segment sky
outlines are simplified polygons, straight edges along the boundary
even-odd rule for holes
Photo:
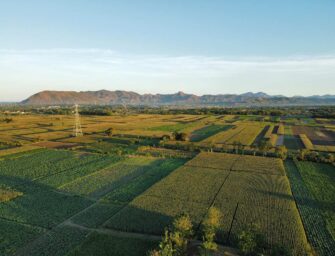
[[[111,90],[129,90],[141,93],[173,93],[180,91],[197,95],[254,92],[262,91],[274,95],[280,94],[289,96],[335,94],[335,0],[150,0],[59,0],[55,1],[35,0],[0,0],[0,101],[18,101],[42,90],[71,90],[80,91],[106,89]]]

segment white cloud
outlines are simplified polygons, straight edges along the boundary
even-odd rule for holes
[[[335,77],[335,56],[294,56],[283,58],[256,57],[240,58],[197,56],[167,56],[145,55],[129,55],[106,49],[47,49],[19,50],[1,49],[0,54],[0,101],[11,100],[20,100],[38,91],[47,89],[54,90],[87,90],[110,89],[133,90],[142,93],[146,92],[161,93],[173,92],[181,90],[198,94],[237,93],[248,91],[264,91],[271,94],[302,95],[334,93]]]

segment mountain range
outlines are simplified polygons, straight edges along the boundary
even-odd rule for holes
[[[306,97],[298,96],[288,97],[281,95],[272,96],[262,92],[255,93],[251,92],[240,94],[229,94],[207,95],[199,96],[192,94],[187,94],[183,92],[179,92],[174,94],[140,94],[130,91],[122,91],[118,90],[114,91],[102,90],[97,91],[83,91],[79,92],[71,91],[43,91],[35,94],[20,103],[28,105],[70,105],[74,104],[89,105],[117,105],[124,104],[138,106],[161,106],[165,105],[174,106],[225,106],[229,107],[246,106],[281,106],[304,105],[335,105],[335,95],[311,96]]]

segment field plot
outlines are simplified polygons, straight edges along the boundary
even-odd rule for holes
[[[160,160],[160,162],[152,168],[148,168],[145,173],[129,181],[125,184],[123,184],[115,189],[111,192],[106,195],[102,200],[107,202],[120,203],[127,203],[133,200],[137,196],[145,191],[157,182],[185,163],[186,159],[163,159],[165,160]]]
[[[314,197],[319,203],[320,208],[322,208],[323,214],[326,220],[328,229],[332,234],[335,240],[335,168],[331,165],[325,164],[321,164],[310,162],[298,162],[297,160],[296,164],[305,183],[307,187]]]
[[[94,204],[88,208],[76,215],[71,219],[72,222],[79,225],[90,228],[97,228],[107,221],[109,219],[116,213],[121,209],[125,206],[124,205],[118,204],[113,204],[100,202],[96,202],[98,203]]]
[[[311,141],[314,145],[316,145],[335,146],[335,133],[324,128],[319,127],[299,126],[294,126],[292,127],[293,133],[294,135],[305,134]]]
[[[73,194],[85,195],[97,199],[123,184],[124,184],[152,169],[158,168],[162,164],[164,160],[158,160],[151,158],[140,157],[138,158],[132,158],[121,161],[111,166],[101,170],[85,176],[79,178],[58,188]]]
[[[250,211],[251,204],[239,204],[232,227],[231,236],[238,234],[245,229],[246,225],[251,223],[255,224],[264,236],[267,243],[271,248],[280,245],[289,248],[290,253],[293,255],[305,255],[307,244],[305,233],[297,210],[287,209],[269,208],[258,206],[254,210]]]
[[[12,200],[22,195],[24,193],[15,190],[7,186],[2,186],[4,185],[0,184],[0,203],[3,202],[7,202]]]
[[[65,255],[83,242],[86,238],[89,232],[89,231],[68,226],[60,226],[56,228],[41,236],[28,245],[20,249],[15,255],[22,256],[32,256],[30,255],[39,256],[51,255],[54,256],[63,256]]]
[[[3,187],[9,187],[14,191],[18,191],[21,195],[6,202],[0,204],[0,217],[6,219],[25,224],[30,224],[46,228],[50,228],[60,222],[93,203],[89,200],[78,196],[61,193],[53,189],[80,177],[89,174],[107,166],[118,160],[118,158],[106,156],[94,155],[83,155],[67,151],[55,150],[38,150],[28,154],[19,153],[19,155],[9,156],[5,157],[0,163],[0,182]]]
[[[224,214],[225,218],[221,238],[224,241],[228,240],[227,233],[231,228],[230,240],[234,240],[234,237],[249,224],[252,223],[259,225],[262,232],[266,237],[269,246],[284,245],[291,249],[294,255],[298,255],[305,250],[307,242],[295,203],[290,188],[288,179],[285,175],[283,163],[280,159],[250,156],[240,156],[227,154],[213,153],[201,153],[200,155],[186,164],[191,166],[200,165],[203,167],[219,168],[231,170],[227,178],[215,199],[214,205],[218,207]],[[289,234],[282,233],[282,230],[290,230]]]
[[[285,125],[284,146],[285,145],[287,149],[292,150],[297,150],[305,148],[301,141],[298,135],[297,136],[293,135],[292,129],[291,126],[287,126]]]
[[[257,136],[253,142],[254,145],[258,145],[264,138],[264,137],[268,130],[270,126],[265,126],[262,130]]]
[[[291,194],[287,177],[280,175],[267,175],[249,172],[247,173],[235,172],[231,172],[227,180],[216,198],[215,204],[225,215],[230,221],[228,228],[231,226],[230,241],[234,241],[235,237],[251,223],[257,225],[270,247],[277,245],[283,245],[291,249],[294,255],[300,255],[305,250],[306,240],[298,212],[296,208],[294,200]],[[235,210],[234,220],[232,218],[232,210]],[[222,238],[228,239],[225,231]]]
[[[79,172],[83,169],[86,169],[88,164],[96,164],[99,168],[99,162],[105,160],[106,164],[114,162],[118,158],[105,156],[85,154],[79,154],[68,151],[56,150],[44,150],[42,151],[38,151],[32,154],[25,155],[21,155],[21,157],[5,161],[0,161],[0,175],[32,180],[42,180],[38,182],[44,183],[42,179],[47,179],[53,175],[54,182],[58,181],[54,178],[65,173],[68,175],[72,172]],[[96,169],[92,169],[91,172],[98,170]]]
[[[65,138],[71,137],[73,133],[71,129],[70,131],[58,131],[54,132],[38,133],[27,135],[22,136],[22,138],[24,138],[36,140],[53,140]]]
[[[0,176],[0,183],[20,191],[22,195],[6,202],[0,203],[0,218],[23,224],[31,225],[43,228],[50,228],[54,226],[79,211],[89,206],[92,202],[83,198],[75,196],[62,194],[47,187],[34,182],[30,182],[17,178]]]
[[[68,149],[77,146],[77,144],[73,143],[56,142],[54,141],[44,141],[46,142],[42,142],[34,143],[34,146],[49,148],[60,149]]]
[[[227,130],[214,135],[204,140],[203,141],[203,142],[212,143],[224,144],[227,141],[232,138],[246,128],[242,126],[235,126],[235,125],[228,130]]]
[[[234,126],[230,129],[219,133],[204,140],[204,142],[216,143],[221,144],[232,144],[236,142],[238,142],[244,145],[250,145],[256,140],[257,136],[261,133],[263,129],[263,125],[261,124],[253,123],[247,124],[249,123],[240,123],[236,125],[238,126]]]
[[[2,157],[8,155],[30,151],[41,148],[35,145],[23,145],[25,146],[18,147],[7,149],[0,150],[0,157]]]
[[[16,251],[19,248],[32,240],[36,238],[44,232],[44,230],[40,228],[22,224],[16,222],[0,219],[0,242],[1,240],[0,247],[0,255],[13,255]]]
[[[230,170],[235,162],[241,157],[238,155],[228,154],[216,153],[212,153],[202,152],[196,157],[186,163],[185,165],[192,167],[196,167],[213,168],[224,170]]]
[[[291,193],[288,180],[285,174],[281,160],[261,157],[241,156],[217,153],[202,153],[151,187],[135,199],[127,206],[117,213],[107,222],[106,227],[108,228],[126,231],[142,232],[152,234],[160,234],[165,226],[169,225],[174,217],[184,212],[189,213],[194,224],[197,227],[209,208],[213,204],[221,210],[225,215],[220,237],[221,242],[227,242],[229,231],[231,229],[231,241],[249,222],[259,224],[262,234],[266,235],[266,240],[270,247],[278,245],[284,245],[291,249],[294,255],[301,255],[307,243],[302,224]],[[289,230],[288,234],[283,230]]]
[[[198,142],[216,134],[223,131],[230,129],[233,126],[229,125],[209,125],[199,129],[192,132],[190,140],[193,142]]]
[[[281,160],[277,158],[261,157],[245,155],[246,156],[241,157],[236,161],[232,167],[232,170],[236,171],[240,171],[259,172],[265,174],[281,175],[285,175],[284,167],[282,162]]]
[[[122,256],[132,256],[147,255],[148,251],[157,248],[158,241],[147,240],[144,238],[125,238],[113,236],[113,235],[98,233],[95,232],[89,235],[87,239],[78,247],[68,254],[68,256],[90,256],[94,255],[105,256],[110,256],[113,251],[113,255]]]
[[[334,171],[331,166],[327,167],[313,163],[312,166],[308,166],[312,163],[298,162],[296,164],[292,161],[287,160],[285,164],[288,176],[289,176],[292,189],[304,225],[309,242],[319,255],[324,256],[330,256],[335,255],[334,222]]]
[[[190,213],[194,222],[199,223],[213,200],[215,195],[224,181],[228,173],[227,171],[202,168],[191,168],[186,166],[178,169],[164,179],[157,183],[131,202],[129,205],[114,216],[107,225],[109,227],[128,231],[132,231],[161,234],[165,226],[169,225],[174,217],[184,211]],[[199,186],[202,187],[202,193],[198,193]]]

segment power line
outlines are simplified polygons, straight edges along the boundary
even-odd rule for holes
[[[78,104],[75,104],[75,112],[74,110],[75,114],[75,119],[74,132],[74,136],[76,137],[83,136],[82,127],[81,127],[79,111],[78,110]]]

